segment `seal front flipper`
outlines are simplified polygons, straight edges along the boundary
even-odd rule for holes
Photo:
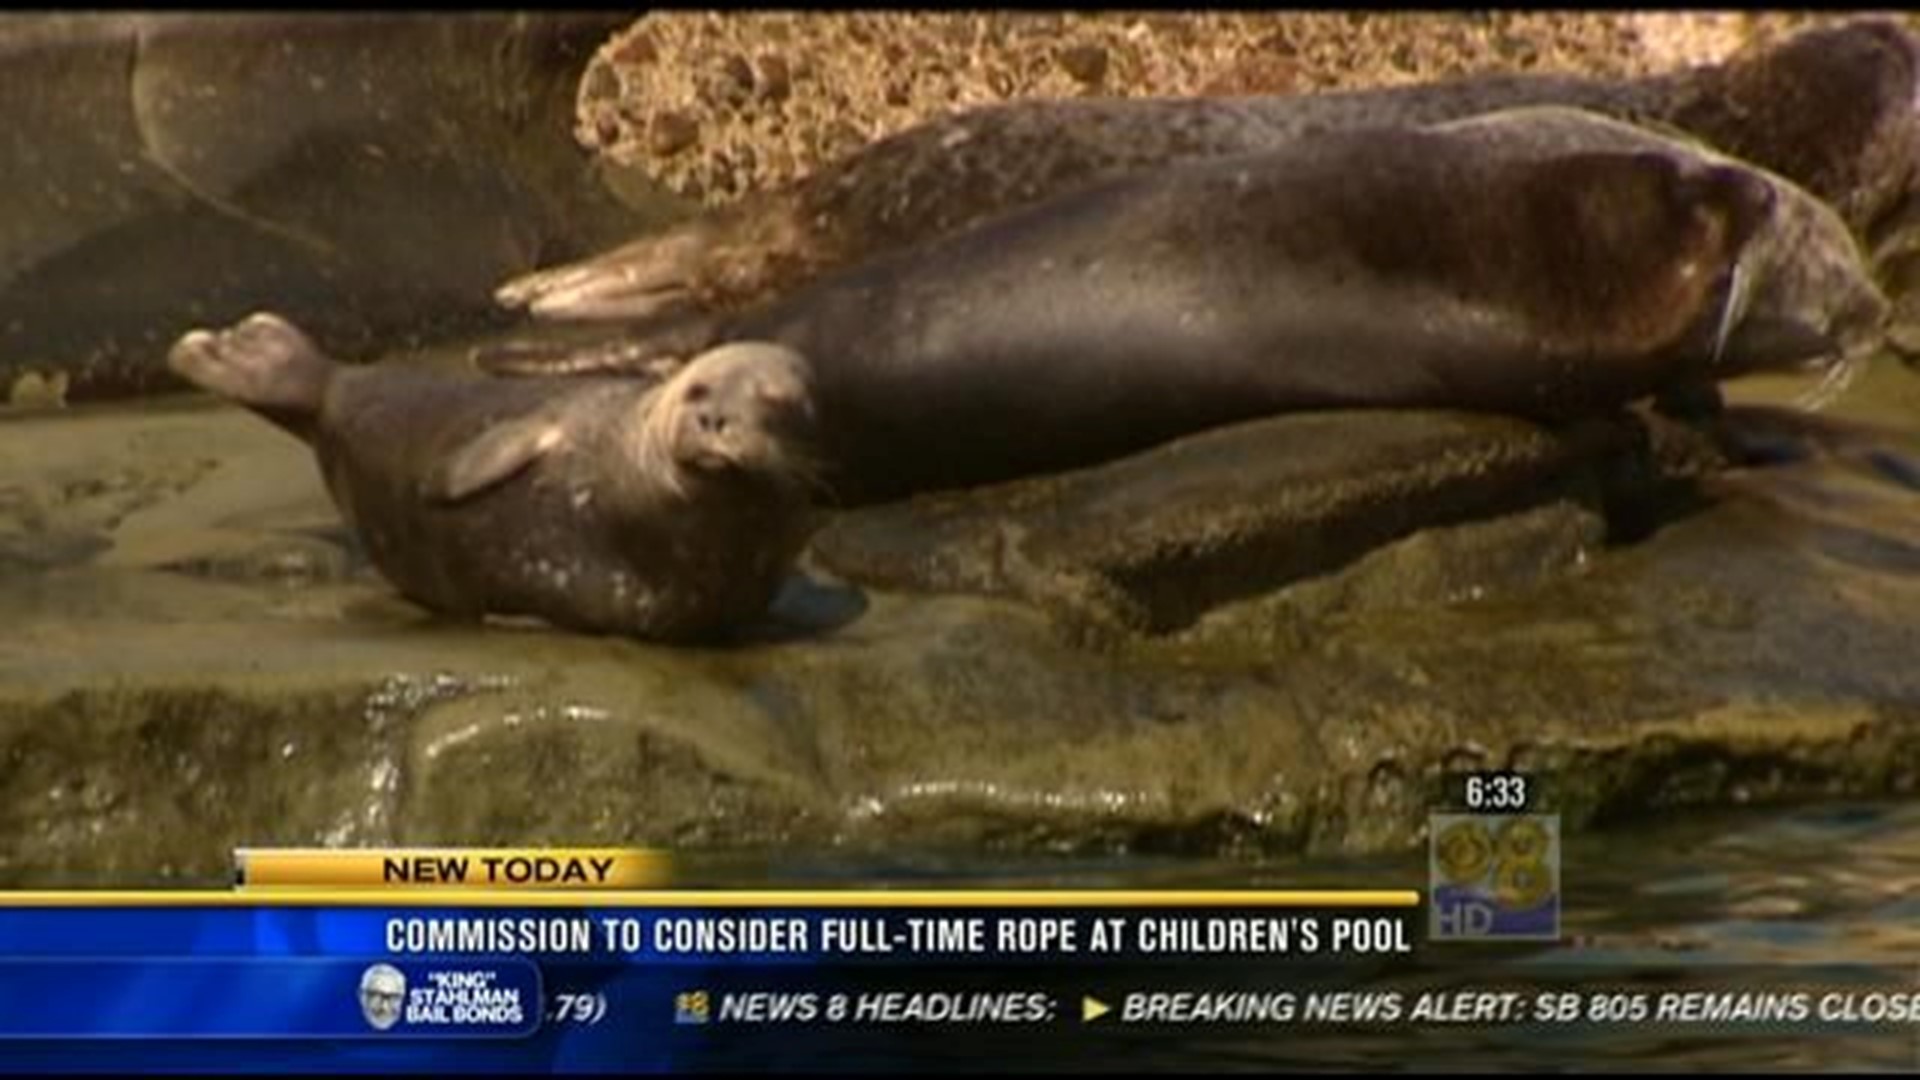
[[[421,490],[428,498],[445,503],[456,503],[514,477],[564,441],[564,430],[552,415],[536,414],[493,426],[462,444],[435,464],[421,481]]]
[[[247,406],[266,418],[304,438],[309,437],[336,365],[307,336],[279,316],[264,312],[254,314],[232,328],[220,331],[194,330],[181,337],[168,353],[168,365],[176,374],[202,388]]]
[[[541,270],[510,280],[495,290],[494,298],[502,307],[523,308],[539,319],[589,321],[638,319],[667,314],[688,304],[693,298],[691,283],[701,274],[714,251],[716,228],[706,220],[695,220],[657,236],[646,237],[583,260]]]

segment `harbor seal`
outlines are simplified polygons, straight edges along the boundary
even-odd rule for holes
[[[613,369],[696,352],[729,339],[779,341],[807,357],[814,370],[825,478],[838,501],[862,503],[1092,464],[1208,427],[1289,411],[1341,407],[1457,408],[1551,418],[1583,415],[1669,388],[1805,359],[1812,346],[1773,335],[1752,343],[1724,325],[1744,251],[1774,216],[1776,189],[1753,170],[1654,151],[1573,153],[1510,160],[1476,140],[1433,131],[1370,131],[1319,135],[1267,154],[1193,162],[1077,191],[921,247],[847,268],[748,313],[688,316],[562,362]]]
[[[568,629],[671,641],[705,641],[721,637],[764,613],[811,527],[804,450],[812,413],[807,367],[787,350],[764,344],[732,344],[701,356],[665,380],[500,380],[424,370],[335,364],[289,322],[260,313],[225,331],[189,332],[170,351],[169,366],[187,380],[247,406],[312,443],[330,493],[376,567],[406,596],[429,609],[452,616],[531,615]]]
[[[1683,130],[1738,158],[1769,168],[1838,208],[1848,227],[1863,235],[1915,185],[1920,133],[1913,100],[1920,73],[1920,43],[1890,20],[1863,20],[1801,34],[1774,49],[1638,81],[1548,75],[1484,76],[1416,86],[1320,94],[1206,98],[1027,100],[974,109],[933,120],[878,141],[802,179],[596,256],[511,279],[495,292],[499,302],[545,319],[620,319],[647,317],[670,309],[730,310],[794,288],[840,266],[923,243],[1009,211],[1071,190],[1193,159],[1261,152],[1314,132],[1425,126],[1518,107],[1556,104]]]

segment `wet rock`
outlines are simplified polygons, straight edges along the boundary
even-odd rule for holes
[[[850,581],[880,588],[1022,597],[1062,617],[1103,627],[1159,634],[1181,629],[1215,606],[1265,593],[1344,566],[1368,550],[1426,527],[1503,514],[1561,499],[1576,487],[1599,491],[1594,467],[1604,440],[1592,427],[1562,436],[1517,420],[1446,413],[1374,411],[1293,415],[1205,432],[1108,465],[988,488],[929,496],[840,516],[817,537],[811,549],[822,567]]]
[[[1414,612],[1464,602],[1478,602],[1540,587],[1560,577],[1583,572],[1608,544],[1609,517],[1588,498],[1570,496],[1544,501],[1532,508],[1488,519],[1430,526],[1361,554],[1343,567],[1278,590],[1227,603],[1206,611],[1169,642],[1192,657],[1259,656],[1275,649],[1303,647],[1326,621],[1365,612]]]

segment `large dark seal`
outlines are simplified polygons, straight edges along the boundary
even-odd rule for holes
[[[1555,419],[1600,410],[1665,389],[1807,358],[1814,346],[1770,332],[1751,342],[1727,313],[1746,248],[1775,219],[1776,189],[1754,170],[1655,151],[1504,156],[1487,140],[1414,131],[1341,133],[1301,139],[1274,153],[1190,163],[1068,194],[917,249],[849,268],[747,314],[688,317],[598,356],[581,352],[568,361],[614,367],[690,355],[725,340],[776,340],[807,356],[814,370],[826,479],[841,502],[860,503],[1090,464],[1212,426],[1293,410],[1379,406],[1465,408]]]
[[[433,371],[335,365],[293,326],[272,315],[257,315],[224,332],[190,332],[170,352],[170,367],[198,385],[236,400],[312,442],[333,498],[375,564],[406,596],[431,609],[454,616],[532,615],[571,629],[676,641],[715,639],[763,615],[810,529],[804,443],[812,411],[805,365],[785,349],[739,344],[707,353],[658,385],[630,380],[500,381]]]
[[[638,318],[670,308],[732,309],[795,287],[835,267],[920,244],[1013,209],[1084,186],[1191,159],[1259,152],[1318,131],[1423,126],[1524,106],[1563,105],[1683,130],[1732,156],[1767,167],[1836,207],[1850,228],[1864,235],[1912,189],[1920,159],[1920,120],[1914,110],[1920,43],[1891,21],[1862,21],[1802,34],[1772,50],[1652,78],[1622,81],[1559,76],[1496,76],[1356,92],[1207,99],[1093,99],[1021,101],[956,113],[881,140],[805,178],[596,257],[509,281],[496,294],[502,303],[548,318]]]

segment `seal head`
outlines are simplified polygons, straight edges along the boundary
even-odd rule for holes
[[[1721,375],[1801,365],[1846,367],[1860,362],[1884,341],[1890,306],[1875,280],[1865,252],[1840,216],[1827,204],[1787,178],[1723,154],[1690,137],[1626,123],[1584,110],[1549,105],[1501,111],[1430,129],[1484,147],[1488,153],[1519,159],[1545,159],[1569,153],[1609,150],[1646,152],[1670,157],[1691,172],[1716,165],[1737,170],[1772,189],[1772,204],[1743,246],[1712,349]]]
[[[815,423],[810,369],[796,352],[767,342],[732,342],[705,352],[674,374],[642,404],[634,451],[637,466],[669,468],[675,487],[753,475],[780,477],[783,483],[810,473],[803,448]]]

